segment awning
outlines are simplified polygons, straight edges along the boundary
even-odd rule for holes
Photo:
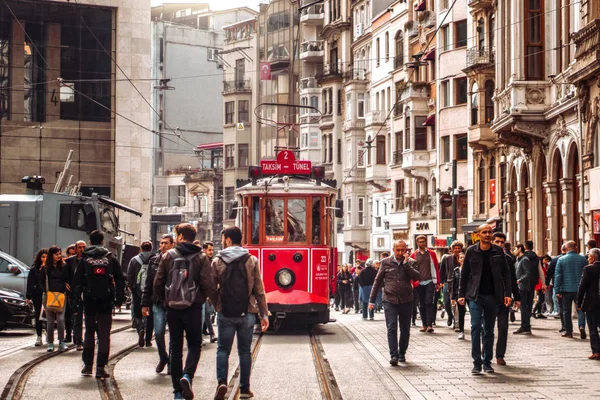
[[[133,214],[140,217],[144,214],[138,211],[127,206],[117,202],[107,197],[102,196],[98,196],[98,200],[103,203],[106,204],[110,205],[116,208]]]
[[[422,126],[435,126],[436,119],[435,114],[431,114],[433,115],[428,116],[423,123]]]
[[[418,5],[415,11],[424,11],[426,8],[426,1],[424,0],[422,0]]]
[[[223,142],[218,142],[216,143],[210,143],[198,145],[196,148],[196,150],[205,150],[218,149],[223,147]]]
[[[486,220],[480,219],[482,220],[474,220],[462,226],[462,229],[464,233],[473,232],[475,232],[479,226],[486,223]]]
[[[435,60],[436,53],[435,48],[434,48],[425,55],[424,60]]]

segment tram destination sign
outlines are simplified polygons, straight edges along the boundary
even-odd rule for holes
[[[276,160],[261,160],[260,163],[263,175],[275,175],[279,174],[300,175],[310,175],[312,166],[311,161],[303,160],[297,160],[293,152],[289,150],[284,150],[278,153]]]

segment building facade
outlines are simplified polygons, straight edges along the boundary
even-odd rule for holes
[[[150,83],[140,80],[150,76],[150,0],[124,3],[116,0],[80,1],[76,2],[57,1],[8,1],[0,4],[0,193],[23,193],[25,189],[20,180],[24,175],[41,175],[45,177],[47,191],[52,189],[71,149],[73,153],[71,168],[72,182],[81,182],[81,192],[85,195],[96,193],[106,195],[143,213],[142,219],[123,212],[120,216],[121,228],[133,234],[127,241],[137,243],[149,237],[152,147],[154,136],[149,126],[151,111],[142,98],[149,99]],[[136,81],[135,88],[126,78]]]

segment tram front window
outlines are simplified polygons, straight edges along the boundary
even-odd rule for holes
[[[288,242],[306,242],[306,199],[289,199],[288,202],[287,230],[288,236]]]
[[[312,244],[317,245],[321,244],[321,200],[317,197],[313,197],[312,208]]]
[[[260,223],[260,201],[258,197],[252,197],[252,226],[251,230],[252,234],[252,244],[258,244],[259,242],[260,232],[259,228],[260,226],[259,221]]]
[[[268,241],[283,242],[284,236],[284,228],[283,224],[284,210],[284,199],[267,199],[265,210],[265,222],[266,236]]]

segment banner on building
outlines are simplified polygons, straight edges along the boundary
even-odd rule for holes
[[[490,188],[490,203],[492,206],[496,204],[496,179],[490,179],[490,184],[489,182]]]
[[[271,66],[270,62],[260,62],[260,80],[271,80]]]

